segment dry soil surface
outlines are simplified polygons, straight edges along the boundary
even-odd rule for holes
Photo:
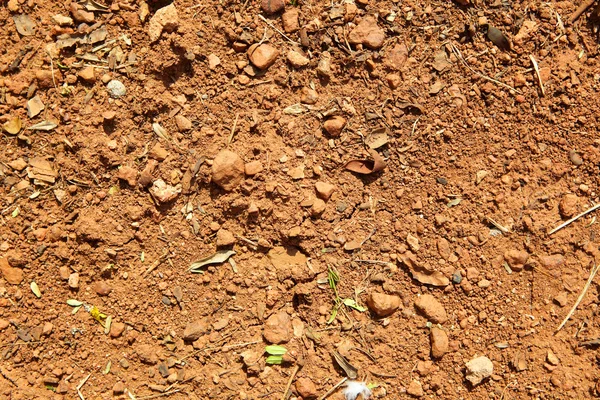
[[[599,202],[600,124],[600,64],[595,24],[600,14],[597,4],[575,19],[579,2],[317,0],[207,0],[82,2],[3,0],[0,7],[0,141],[0,399],[344,399],[345,379],[365,382],[375,399],[431,398],[446,399],[581,399],[598,396],[599,288],[592,277],[600,260],[597,214],[594,210],[553,234],[551,230]],[[273,343],[288,351],[283,355],[268,358]],[[560,330],[561,324],[583,292],[582,300]]]

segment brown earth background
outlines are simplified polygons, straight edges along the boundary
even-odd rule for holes
[[[600,259],[595,211],[550,235],[549,231],[598,202],[600,81],[597,34],[600,8],[596,3],[578,15],[575,1],[413,1],[209,0],[82,2],[12,0],[0,2],[0,139],[0,399],[344,399],[343,388],[328,392],[346,377],[368,383],[375,399],[584,399],[598,396],[599,292],[596,282],[585,285]],[[275,343],[288,349],[281,364],[268,364],[264,346]],[[583,298],[562,329],[556,331],[582,292]],[[214,263],[188,271],[194,262],[215,256]],[[471,359],[494,367],[476,370]]]

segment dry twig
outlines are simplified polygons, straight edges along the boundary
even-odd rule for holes
[[[594,263],[587,281],[578,298],[569,312],[565,318],[559,326],[555,332],[556,335],[564,326],[573,314],[585,295],[591,284],[596,274],[600,268],[600,263],[598,266]]]
[[[91,375],[91,373],[89,373],[78,385],[76,388],[77,393],[79,397],[81,400],[85,400],[84,396],[83,395],[80,390],[90,377]]]
[[[273,29],[277,32],[283,37],[291,43],[296,45],[299,44],[295,42],[286,35],[260,14],[257,16]]]
[[[473,73],[477,75],[477,76],[481,78],[489,81],[506,88],[522,95],[521,91],[509,85],[476,71],[466,62],[459,49],[452,43],[450,43],[451,49],[462,63],[467,68]]]
[[[545,96],[545,91],[538,64],[533,55],[529,55],[529,57],[531,61],[536,74],[537,79],[541,92],[542,96]]]
[[[567,221],[561,224],[549,232],[548,235],[550,235],[554,233],[567,226],[578,219],[599,208],[600,208],[600,203],[596,205],[581,213]]]
[[[237,125],[239,117],[239,113],[236,113],[235,119],[229,136],[227,142],[227,148],[232,143],[235,132]]]
[[[336,390],[344,383],[346,382],[348,378],[346,377],[345,377],[335,385],[328,391],[320,397],[319,398],[318,400],[323,400],[333,393]]]
[[[579,6],[577,10],[573,13],[569,19],[569,24],[573,24],[583,13],[593,5],[596,0],[586,0]]]

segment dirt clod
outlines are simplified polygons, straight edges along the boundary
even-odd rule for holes
[[[430,332],[431,350],[431,354],[433,358],[439,359],[443,357],[447,353],[449,349],[449,342],[447,334],[444,330],[437,327],[432,327]]]
[[[560,215],[564,218],[569,218],[574,216],[578,211],[579,201],[579,197],[573,193],[564,195],[559,204],[559,209]]]
[[[367,300],[367,303],[371,311],[380,317],[384,317],[392,314],[399,308],[401,304],[401,300],[399,296],[393,295],[389,295],[375,292],[370,294]]]
[[[323,126],[326,132],[333,137],[339,137],[346,123],[346,119],[341,116],[335,116],[330,118],[324,122]]]
[[[248,50],[248,57],[250,61],[255,67],[259,69],[264,70],[268,68],[275,63],[279,55],[279,50],[272,46],[268,44],[253,44]]]
[[[273,344],[280,344],[289,342],[293,336],[293,330],[291,320],[288,314],[284,312],[279,312],[272,315],[265,321],[263,335],[266,341]]]
[[[488,358],[484,356],[480,356],[473,359],[466,363],[466,379],[474,386],[480,384],[483,380],[492,375],[493,371],[493,365],[492,361]]]
[[[184,330],[182,337],[184,341],[192,342],[197,340],[208,331],[208,327],[205,321],[201,320],[197,320],[187,324]]]
[[[386,38],[385,32],[378,26],[377,21],[374,16],[368,15],[362,19],[362,21],[352,30],[348,36],[348,41],[352,44],[362,44],[367,47],[373,49],[377,49],[383,46],[383,44]]]
[[[442,304],[434,297],[428,294],[426,294],[419,297],[415,300],[415,305],[416,309],[424,315],[428,319],[432,322],[441,324],[445,323],[448,319],[446,311]]]
[[[244,177],[245,167],[244,163],[240,157],[234,152],[227,150],[223,150],[217,154],[213,161],[212,170],[212,181],[226,191],[231,191],[241,183]]]
[[[295,385],[296,390],[300,396],[304,399],[313,399],[318,396],[318,392],[315,384],[310,378],[304,377],[305,378],[300,378],[296,380]]]
[[[517,271],[521,271],[524,267],[528,260],[529,256],[527,252],[523,250],[512,249],[505,252],[504,258],[512,270]]]

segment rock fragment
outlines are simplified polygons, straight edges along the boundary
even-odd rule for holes
[[[181,115],[177,115],[175,118],[175,122],[177,127],[180,132],[183,132],[188,131],[192,129],[192,122],[187,118]]]
[[[274,14],[281,11],[285,8],[285,4],[284,0],[262,0],[261,3],[261,8],[265,13],[270,14]]]
[[[79,287],[79,274],[77,273],[71,273],[68,278],[68,286],[72,289],[78,289]]]
[[[430,332],[431,350],[431,354],[433,358],[439,359],[443,357],[447,353],[449,349],[449,342],[447,334],[444,330],[437,327],[432,327]]]
[[[287,55],[287,60],[291,66],[292,65],[295,68],[301,68],[309,64],[310,60],[305,56],[299,52],[294,50],[290,50]]]
[[[304,377],[305,378],[300,378],[296,380],[295,385],[296,390],[300,396],[304,399],[315,399],[318,395],[317,389],[315,385],[311,379]]]
[[[399,308],[401,304],[401,300],[399,296],[393,295],[389,295],[375,292],[371,293],[367,300],[367,303],[371,311],[373,311],[376,315],[380,317],[384,317],[392,314]]]
[[[324,122],[323,126],[326,132],[333,137],[339,137],[346,123],[346,119],[341,116],[333,116]]]
[[[426,318],[432,322],[441,324],[445,323],[448,319],[446,311],[442,304],[433,296],[428,294],[424,294],[418,298],[415,302],[415,306],[419,312],[421,312]]]
[[[57,15],[52,16],[52,20],[57,24],[60,26],[69,26],[73,24],[73,19],[70,17],[59,14],[55,14]]]
[[[86,67],[79,71],[78,75],[84,82],[92,84],[96,81],[96,78],[94,68],[94,67],[89,66],[91,67]]]
[[[113,322],[110,329],[109,336],[112,338],[117,338],[121,336],[125,330],[126,326],[124,323],[118,322]]]
[[[312,205],[310,210],[312,218],[313,217],[318,217],[325,211],[326,207],[326,203],[322,199],[316,198],[318,199],[315,199]]]
[[[105,296],[109,295],[112,291],[112,286],[111,288],[109,284],[104,281],[99,281],[94,284],[94,289],[97,294],[101,296]]]
[[[254,44],[249,48],[247,53],[250,61],[255,67],[259,69],[264,70],[271,66],[275,62],[279,55],[279,50],[269,44],[263,44]]]
[[[158,161],[164,161],[167,157],[168,155],[168,151],[164,148],[160,142],[157,142],[150,150],[148,154],[149,158],[154,159]]]
[[[278,344],[285,343],[291,340],[293,336],[293,329],[290,317],[286,312],[280,312],[270,316],[265,322],[263,335],[266,341],[273,344]]]
[[[492,375],[493,371],[493,365],[492,361],[488,358],[484,356],[479,357],[475,358],[466,363],[466,379],[474,386],[479,384],[486,378]]]
[[[182,337],[184,341],[188,342],[192,342],[197,340],[208,331],[207,324],[203,321],[197,320],[187,324],[184,330]]]
[[[282,15],[282,22],[283,28],[286,33],[292,33],[300,29],[299,22],[299,10],[296,8],[292,8],[285,11]]]
[[[118,179],[126,182],[129,186],[133,187],[137,184],[137,180],[138,172],[137,170],[131,167],[127,166],[121,166],[119,169],[117,176]]]
[[[378,26],[377,21],[374,16],[368,15],[362,19],[362,21],[352,30],[348,36],[348,41],[352,44],[362,44],[367,47],[373,49],[377,49],[383,46],[386,36],[383,30]]]
[[[167,203],[174,200],[180,194],[182,190],[181,185],[173,186],[167,184],[161,179],[157,179],[149,190],[152,195],[155,199],[161,203]]]
[[[171,4],[162,8],[158,9],[149,22],[149,31],[150,41],[154,42],[158,40],[162,34],[163,31],[173,31],[177,29],[179,25],[179,19],[177,10],[173,2]]]
[[[335,186],[329,183],[319,181],[315,185],[315,189],[318,197],[326,201],[330,199],[332,195],[335,190]]]
[[[225,229],[219,229],[216,236],[216,244],[217,248],[234,246],[233,245],[235,244],[236,240],[235,236],[229,231]]]
[[[526,251],[522,250],[511,249],[505,252],[504,256],[505,260],[513,271],[521,271],[524,267],[527,262],[529,255]]]
[[[114,98],[116,99],[126,95],[127,91],[125,86],[121,81],[117,80],[112,80],[110,81],[109,81],[106,87],[110,97]]]
[[[245,168],[244,162],[242,160],[236,153],[228,150],[223,150],[217,154],[213,161],[212,170],[212,181],[226,191],[231,191],[241,183],[244,178]]]
[[[79,4],[75,2],[71,2],[70,7],[70,11],[74,19],[78,22],[88,23],[93,23],[95,19],[93,12],[87,11]]]
[[[23,271],[22,269],[10,266],[6,258],[0,258],[0,271],[4,279],[10,284],[17,285],[21,283],[24,277]]]
[[[561,200],[559,204],[559,211],[560,215],[564,218],[571,218],[577,213],[578,209],[579,197],[574,194],[566,194]]]
[[[418,398],[424,396],[424,391],[420,382],[416,380],[412,380],[408,387],[406,391],[410,396]]]
[[[246,163],[244,167],[245,173],[245,174],[249,176],[253,176],[263,171],[263,166],[261,162],[259,161],[253,161]]]

